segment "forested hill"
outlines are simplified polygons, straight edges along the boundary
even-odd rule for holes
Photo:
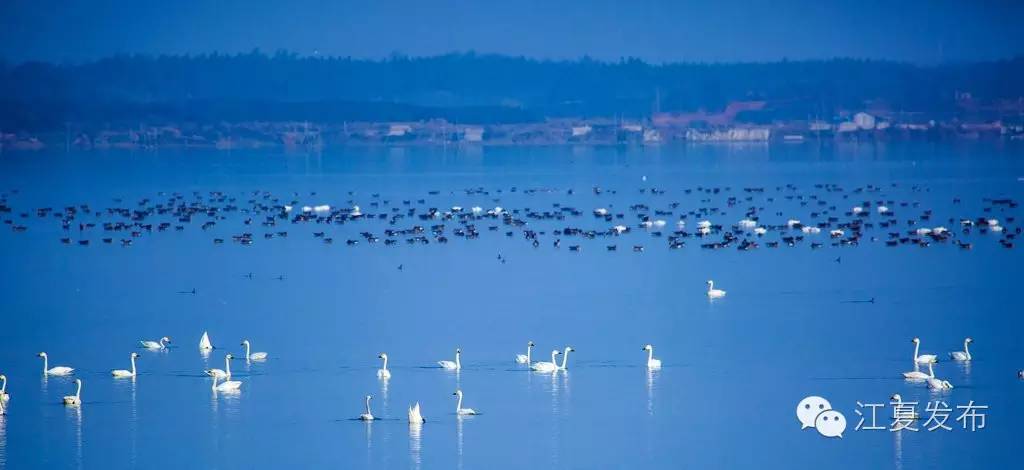
[[[652,64],[633,59],[607,63],[585,58],[573,61],[538,61],[524,58],[467,53],[421,58],[396,57],[380,60],[253,53],[236,55],[158,56],[119,56],[80,64],[0,63],[0,128],[8,130],[58,128],[69,122],[148,122],[269,120],[354,121],[418,120],[436,118],[467,122],[522,122],[562,116],[592,117],[601,116],[645,117],[656,111],[717,110],[736,100],[767,100],[782,118],[826,117],[840,109],[859,109],[869,102],[881,102],[894,109],[933,112],[954,111],[957,94],[969,93],[978,102],[1015,101],[1024,96],[1024,57],[1005,61],[925,66],[894,62],[839,59],[824,61],[786,61],[767,63],[709,64],[694,63]]]

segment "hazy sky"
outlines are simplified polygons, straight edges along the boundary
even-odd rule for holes
[[[316,0],[0,0],[0,57],[13,61],[32,59],[79,61],[121,53],[186,53],[290,50],[305,55],[317,53],[361,57],[383,57],[395,52],[418,56],[470,50],[545,58],[571,58],[583,55],[614,60],[628,55],[651,61],[762,61],[840,56],[895,59],[926,63],[1012,57],[1024,53],[1024,1],[966,0],[822,0],[588,1]]]

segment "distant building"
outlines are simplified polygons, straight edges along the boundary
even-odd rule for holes
[[[771,128],[756,127],[754,128],[733,128],[718,130],[708,130],[688,129],[686,133],[686,140],[691,141],[718,142],[739,142],[762,141],[768,141],[771,135]]]
[[[581,126],[572,126],[572,132],[571,137],[578,138],[583,137],[589,135],[593,130],[590,125],[585,125]]]
[[[819,131],[817,132],[826,131],[831,131],[833,128],[832,124],[828,123],[829,122],[819,120],[815,120],[810,122],[808,126],[810,131]]]
[[[463,142],[483,142],[484,128],[480,127],[466,127],[463,132]]]
[[[404,124],[392,124],[389,126],[389,130],[386,136],[389,137],[403,137],[411,133],[412,129],[410,125]]]
[[[853,116],[853,121],[859,129],[864,130],[870,130],[876,128],[876,118],[868,113],[862,112],[858,112]]]
[[[850,121],[845,121],[838,124],[836,131],[840,133],[846,133],[855,132],[859,130],[860,128],[856,122]]]

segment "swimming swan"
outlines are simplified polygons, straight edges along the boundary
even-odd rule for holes
[[[927,379],[929,388],[933,389],[942,390],[948,390],[953,388],[952,384],[946,380],[942,380],[935,378],[933,370],[933,363],[928,363],[930,377],[931,378]]]
[[[445,360],[439,361],[438,360],[438,364],[443,368],[447,370],[461,370],[461,364],[460,360],[461,350],[459,347],[456,351],[456,356],[454,362]]]
[[[219,379],[222,378],[230,381],[231,376],[230,365],[230,360],[234,358],[230,353],[225,356],[225,370],[217,369],[207,369],[203,371],[208,375]]]
[[[80,395],[81,395],[82,383],[81,379],[76,379],[77,389],[75,395],[67,396],[63,397],[63,403],[66,405],[77,406],[81,404]]]
[[[915,370],[910,372],[904,372],[903,375],[906,379],[913,380],[924,380],[934,377],[930,375],[920,371],[916,362],[915,364]]]
[[[166,349],[166,344],[171,342],[169,337],[164,336],[158,341],[143,340],[139,342],[143,348],[154,350],[161,350]]]
[[[928,354],[918,355],[919,351],[920,339],[916,337],[911,341],[915,344],[914,355],[914,362],[924,364],[929,363],[933,363],[937,362],[937,356],[932,354]]]
[[[648,353],[647,367],[650,369],[660,369],[662,365],[661,360],[653,358],[653,347],[651,344],[647,344],[642,350],[647,351]]]
[[[382,368],[377,370],[377,377],[383,379],[388,379],[392,376],[390,372],[387,368],[388,360],[388,356],[386,353],[382,353],[377,357],[383,359],[383,364]]]
[[[372,397],[368,394],[365,399],[365,413],[360,415],[358,419],[365,421],[372,421],[376,419],[372,414],[370,408],[370,402]]]
[[[241,345],[245,346],[247,360],[260,361],[266,360],[268,355],[266,352],[262,352],[250,353],[250,344],[248,340],[244,339],[241,344]]]
[[[557,355],[562,354],[557,350],[553,350],[551,354],[551,362],[536,362],[531,365],[531,369],[535,371],[548,372],[552,372],[558,370],[558,366],[555,360]]]
[[[528,343],[526,355],[518,354],[515,357],[515,362],[519,364],[531,364],[531,351],[534,344],[531,340]]]
[[[470,408],[462,408],[463,394],[461,390],[457,390],[452,394],[458,397],[457,402],[456,413],[459,415],[476,415],[480,413]]]
[[[132,352],[130,355],[131,366],[131,370],[111,370],[113,377],[118,378],[134,378],[137,374],[135,360],[139,357],[139,353]]]
[[[972,356],[969,350],[969,344],[973,342],[972,338],[969,337],[964,340],[964,351],[956,351],[950,353],[951,358],[958,361],[968,361],[972,360]]]
[[[208,351],[214,349],[208,334],[205,330],[199,342],[199,349]]]
[[[7,380],[6,375],[0,374],[0,382],[3,382],[0,385],[0,405],[3,402],[8,402],[10,399],[10,395],[6,392]]]
[[[47,353],[41,352],[36,356],[44,358],[44,365],[43,369],[44,375],[64,376],[69,375],[73,373],[74,369],[69,367],[63,366],[56,366],[53,368],[48,368],[48,358]]]
[[[567,370],[567,361],[569,352],[575,352],[575,349],[572,348],[567,346],[564,350],[563,353],[563,359],[559,369],[563,370]]]
[[[916,412],[916,408],[915,410],[900,411],[901,417],[906,418],[915,419],[919,419],[920,415]],[[903,403],[901,395],[897,394],[893,394],[890,398],[891,404],[902,407]]]
[[[726,291],[718,289],[714,289],[714,284],[712,280],[707,281],[708,288],[707,292],[707,296],[711,299],[724,297],[726,295]]]
[[[231,392],[238,391],[243,383],[239,381],[235,381],[227,380],[225,382],[218,384],[220,378],[214,375],[214,382],[213,380],[212,390],[215,392]]]
[[[416,401],[415,405],[409,407],[408,412],[408,422],[411,424],[420,424],[426,422],[425,418],[421,414],[420,404]]]

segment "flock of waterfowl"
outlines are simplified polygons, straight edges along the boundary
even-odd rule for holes
[[[552,373],[568,370],[568,355],[576,350],[568,346],[561,351],[557,349],[551,351],[551,362],[532,361],[532,350],[535,344],[529,340],[526,354],[515,354],[514,363],[528,366],[530,370],[543,373]],[[214,393],[240,393],[243,382],[232,379],[231,362],[235,357],[230,353],[224,355],[225,369],[208,368],[203,370],[204,374],[212,378],[211,388]],[[70,376],[74,374],[75,369],[67,366],[49,366],[47,352],[41,352],[36,355],[43,359],[42,375],[47,376]],[[119,369],[111,370],[111,374],[114,379],[137,379],[138,373],[135,360],[141,356],[136,352],[130,352],[131,370]],[[456,348],[454,360],[441,360],[436,363],[441,370],[458,371],[462,370],[461,348]],[[75,394],[62,397],[63,404],[69,406],[82,406],[82,379],[76,378],[74,382],[76,386]],[[249,340],[245,339],[239,344],[245,348],[244,358],[248,361],[264,361],[268,359],[268,352],[252,352]],[[149,350],[166,350],[171,341],[169,337],[165,336],[157,341],[145,340],[139,341],[140,347]],[[463,407],[463,391],[457,388],[453,394],[456,398],[456,414],[460,416],[481,414],[472,408]],[[5,414],[10,397],[7,391],[7,376],[0,374],[0,415]],[[408,407],[408,421],[413,424],[425,422],[419,402]],[[661,368],[661,361],[654,358],[653,345],[647,344],[641,349],[647,353],[646,368],[656,370]],[[385,381],[391,378],[391,372],[388,368],[388,354],[380,353],[378,357],[383,360],[382,367],[375,372],[378,378]],[[208,354],[214,347],[207,332],[203,332],[198,344],[201,352]],[[371,412],[370,403],[372,396],[368,394],[365,399],[365,412],[358,417],[359,420],[370,421],[377,419]],[[561,364],[556,361],[557,355],[562,355]]]
[[[27,232],[34,213],[36,219],[58,221],[62,230],[61,244],[88,246],[95,242],[127,246],[154,233],[183,230],[197,224],[216,245],[230,241],[243,245],[290,236],[286,227],[316,227],[305,234],[330,245],[341,236],[346,245],[373,244],[394,245],[402,241],[411,245],[444,244],[455,238],[474,239],[487,232],[499,232],[509,238],[520,237],[537,248],[544,243],[559,249],[565,240],[570,252],[582,252],[585,240],[606,239],[605,250],[618,251],[618,240],[636,231],[664,241],[669,249],[680,249],[695,239],[701,248],[747,250],[807,244],[812,248],[858,245],[868,241],[893,246],[925,246],[947,244],[970,250],[976,241],[971,235],[989,235],[1004,247],[1012,248],[1021,230],[1012,211],[1019,203],[1009,198],[983,198],[980,208],[964,209],[960,198],[951,198],[952,210],[941,209],[942,216],[911,196],[929,191],[917,185],[907,187],[866,185],[847,190],[836,184],[814,184],[809,191],[790,184],[776,187],[685,187],[677,192],[692,208],[687,210],[680,200],[669,200],[669,189],[642,187],[637,190],[643,201],[615,206],[618,191],[592,187],[591,208],[577,208],[568,202],[583,197],[572,189],[496,189],[472,188],[456,192],[429,191],[426,197],[390,199],[375,193],[363,196],[351,191],[341,207],[321,202],[302,205],[302,200],[320,200],[317,192],[280,197],[266,190],[232,194],[223,192],[161,193],[129,202],[117,197],[110,206],[98,208],[83,203],[56,208],[14,209],[17,190],[0,193],[0,218],[16,232]],[[546,206],[501,207],[502,198],[538,196],[564,195],[567,200]],[[439,203],[459,197],[480,205],[469,207]],[[218,228],[241,221],[242,230],[226,236]],[[646,250],[641,240],[628,242],[635,253]],[[592,222],[581,221],[589,212]],[[889,191],[905,196],[897,200]],[[346,230],[355,224],[359,230]]]

